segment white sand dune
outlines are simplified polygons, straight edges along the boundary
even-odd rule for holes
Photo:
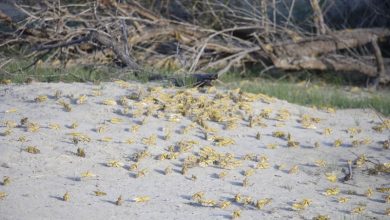
[[[0,186],[0,193],[6,194],[0,200],[0,219],[230,219],[235,210],[241,210],[241,219],[311,219],[319,215],[328,216],[332,219],[363,219],[367,218],[386,219],[390,206],[386,201],[390,192],[378,192],[378,188],[390,188],[389,174],[369,175],[368,171],[375,163],[389,165],[390,159],[390,150],[383,148],[381,142],[389,138],[389,129],[382,123],[382,133],[371,128],[384,122],[372,110],[339,110],[333,113],[300,106],[262,96],[253,96],[234,92],[209,90],[204,93],[193,90],[165,89],[153,89],[149,93],[144,84],[117,82],[98,85],[89,84],[37,83],[26,85],[1,85],[0,90],[0,177],[9,177],[10,182]],[[208,141],[205,137],[204,129],[196,122],[201,117],[214,116],[214,121],[205,120],[209,128]],[[342,180],[348,171],[347,160],[353,161],[353,179],[346,182]],[[219,153],[205,158],[198,155],[207,145]],[[137,163],[138,167],[134,169],[134,154],[143,150],[149,154]],[[260,209],[256,208],[256,200],[271,198],[270,202]],[[193,159],[186,173],[182,174],[184,160]],[[33,145],[41,151],[37,154],[28,153],[25,149]],[[205,192],[200,202],[192,199],[192,195],[198,192]],[[214,140],[215,136],[223,137],[222,142],[235,142],[221,146]],[[151,199],[146,202],[135,202],[133,198],[147,196]],[[85,158],[76,155],[77,148],[83,148],[86,154]],[[222,201],[228,201],[232,204],[223,210],[219,205]],[[175,158],[160,160],[156,158],[164,153]],[[169,146],[176,146],[175,151],[180,150],[185,152],[169,153]],[[60,104],[61,100],[73,109],[69,112]],[[335,188],[335,195],[325,195],[327,189]],[[109,162],[117,162],[121,167],[108,167]],[[115,204],[119,195],[124,200],[120,206]],[[336,176],[333,183],[328,180],[326,174]],[[173,172],[165,176],[164,170],[169,166]],[[77,144],[71,134],[76,132],[85,136],[75,137]],[[183,145],[178,149],[179,141],[193,141]],[[363,154],[370,161],[356,160]],[[96,196],[95,191],[106,192],[105,196]],[[107,101],[115,100],[116,105],[102,104]],[[63,201],[63,196],[68,191],[69,201]],[[241,202],[234,201],[237,194],[241,195]],[[336,140],[341,140],[341,146],[334,146]],[[222,172],[226,172],[224,179],[217,176]],[[22,118],[28,118],[23,126],[20,122]],[[39,96],[43,96],[40,103],[34,100]],[[170,132],[171,137],[166,140],[165,135]],[[251,127],[249,120],[251,114],[253,119]],[[345,203],[339,203],[343,198],[347,198]],[[86,94],[86,100],[78,99]],[[202,108],[210,112],[202,114]],[[290,133],[290,148],[287,138]],[[132,100],[136,96],[142,100]],[[179,112],[186,113],[184,118]],[[226,125],[233,126],[227,130]],[[248,200],[249,195],[254,202]]]

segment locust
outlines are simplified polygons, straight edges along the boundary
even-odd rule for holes
[[[244,172],[244,176],[248,177],[253,175],[255,173],[255,169],[250,168],[250,169],[245,170]]]
[[[60,125],[55,123],[51,124],[50,123],[49,128],[55,130],[60,130]]]
[[[370,188],[368,189],[367,190],[364,194],[367,198],[371,198],[373,194],[373,190]]]
[[[214,142],[215,142],[217,146],[224,146],[231,145],[235,144],[235,142],[232,138],[224,137],[214,137]]]
[[[62,91],[58,90],[57,89],[54,96],[57,98],[55,99],[57,99],[61,98],[62,94]]]
[[[339,147],[343,144],[341,139],[336,139],[334,142],[333,146],[335,147]]]
[[[104,196],[108,194],[102,191],[94,191],[95,195],[98,196]]]
[[[249,179],[248,178],[244,178],[242,185],[244,187],[250,186],[249,185]]]
[[[32,132],[37,132],[40,128],[39,124],[37,123],[31,123],[33,122],[27,124],[27,131]]]
[[[144,168],[146,169],[143,169],[137,172],[135,177],[137,178],[145,176],[148,172],[148,169]]]
[[[74,129],[75,129],[79,126],[77,122],[73,122],[69,127],[69,128]]]
[[[7,197],[7,193],[0,191],[0,200],[2,200]]]
[[[41,95],[39,96],[34,99],[36,103],[37,101],[38,103],[47,101],[48,97],[45,95]]]
[[[330,217],[326,215],[318,215],[314,217],[313,216],[313,220],[330,220]]]
[[[99,133],[104,133],[106,131],[107,127],[108,126],[101,126],[99,127],[95,130]]]
[[[123,163],[120,162],[116,160],[112,160],[108,162],[107,165],[107,166],[112,167],[118,168],[123,166]]]
[[[11,182],[10,177],[6,176],[4,176],[2,184],[4,186],[9,185]]]
[[[62,196],[63,201],[69,201],[70,199],[70,195],[67,191],[63,196],[63,198]]]
[[[7,129],[7,130],[1,133],[0,134],[2,136],[8,136],[12,134],[12,130],[11,129]]]
[[[279,145],[275,143],[271,143],[266,145],[268,149],[276,149],[278,146]]]
[[[294,165],[289,171],[289,174],[297,174],[299,172],[299,168],[298,165]]]
[[[27,152],[33,154],[39,154],[40,152],[40,151],[37,147],[33,146],[29,146],[24,150]]]
[[[229,201],[224,201],[220,202],[218,206],[222,209],[225,209],[231,206],[231,202]]]
[[[337,181],[337,175],[336,175],[332,173],[325,173],[326,179],[331,182],[333,183]]]
[[[111,118],[109,121],[113,124],[118,124],[123,122],[123,119],[114,117],[115,118]]]
[[[136,197],[132,200],[138,203],[144,202],[148,202],[150,199],[150,197],[148,196],[138,196],[140,197]]]
[[[339,199],[338,197],[338,202],[341,203],[347,203],[350,199],[351,198],[344,197],[340,197]]]
[[[6,110],[5,113],[16,113],[18,110],[19,109],[13,108]]]
[[[81,157],[85,158],[86,154],[84,149],[82,148],[78,148],[77,151],[76,155],[80,157]]]
[[[102,138],[98,141],[105,142],[110,142],[114,139],[110,137],[104,137]]]
[[[146,137],[142,139],[142,143],[149,146],[156,145],[157,137],[157,135],[151,135],[150,137]]]
[[[168,166],[168,168],[167,166],[164,170],[164,174],[167,175],[171,174],[172,172],[172,168]]]
[[[103,101],[102,102],[103,105],[113,106],[117,105],[117,102],[115,100],[111,99],[107,99]]]
[[[337,195],[340,193],[340,189],[336,187],[334,188],[330,188],[326,189],[326,192],[325,190],[324,195],[328,196],[332,196]]]
[[[28,117],[25,117],[21,119],[20,122],[20,126],[24,126],[28,124],[28,119],[29,121]],[[9,126],[8,126],[7,122],[6,125],[7,127],[11,127]]]
[[[130,165],[129,169],[130,171],[134,171],[138,169],[139,164],[138,163],[134,163]]]
[[[218,176],[219,179],[223,179],[229,174],[225,171],[223,171],[219,173]]]
[[[257,132],[256,136],[255,136],[257,140],[260,140],[261,139],[261,135],[260,132]]]
[[[135,140],[131,138],[126,139],[128,140],[123,141],[123,143],[130,144],[131,144],[135,143]]]
[[[362,206],[358,206],[356,207],[351,210],[351,214],[359,214],[363,213],[366,209],[366,207]]]
[[[196,193],[195,192],[192,196],[192,199],[196,201],[199,201],[203,199],[204,197],[204,195],[205,193],[201,191]]]
[[[84,104],[86,102],[87,98],[87,96],[85,95],[80,95],[76,102],[78,104]]]
[[[263,209],[265,206],[270,204],[272,200],[273,199],[267,198],[263,199],[261,199],[257,200],[256,205],[257,208],[259,209]]]
[[[117,206],[121,206],[123,204],[123,200],[121,194],[117,199],[115,203]]]
[[[325,167],[327,163],[326,162],[325,160],[320,159],[318,160],[317,160],[314,162],[316,166],[321,167]]]
[[[312,202],[310,199],[303,199],[301,202],[293,203],[292,208],[295,210],[303,210],[307,208]]]
[[[232,219],[236,219],[241,217],[241,213],[242,211],[238,209],[236,210],[234,210],[232,215]]]
[[[150,152],[146,150],[144,150],[133,154],[132,157],[132,159],[136,162],[138,162],[145,158],[149,157],[150,156]]]
[[[218,203],[214,200],[210,199],[211,200],[201,200],[197,201],[203,206],[210,207],[215,207],[217,204]]]
[[[87,171],[82,173],[81,172],[81,177],[86,178],[93,177],[97,176],[89,171]]]

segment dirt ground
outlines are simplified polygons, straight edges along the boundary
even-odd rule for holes
[[[371,110],[348,110],[318,109],[299,106],[265,96],[207,88],[201,90],[191,89],[160,88],[155,84],[143,84],[120,82],[96,84],[34,83],[27,85],[0,85],[0,182],[0,219],[230,219],[235,217],[243,219],[321,219],[388,219],[390,214],[390,151],[383,142],[389,139],[390,119],[381,117]],[[352,179],[349,173],[349,162],[352,169]]]

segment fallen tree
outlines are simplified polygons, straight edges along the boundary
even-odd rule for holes
[[[359,72],[367,75],[371,77],[379,77],[379,82],[386,83],[390,81],[390,66],[386,66],[382,54],[378,45],[378,39],[390,37],[390,29],[378,28],[370,29],[358,29],[337,31],[315,37],[300,39],[294,42],[290,41],[273,44],[264,45],[260,42],[263,46],[264,51],[270,56],[275,67],[287,70],[328,70],[342,72]],[[372,52],[376,62],[373,62],[373,57],[355,57],[338,54],[335,52],[361,47],[368,44],[372,44],[373,51]]]
[[[272,65],[277,68],[285,70],[316,70],[360,73],[377,78],[380,83],[390,82],[390,71],[377,40],[390,37],[390,30],[385,28],[370,28],[333,31],[325,23],[318,0],[311,0],[314,17],[313,26],[317,28],[314,36],[312,32],[291,24],[292,5],[285,25],[278,23],[276,17],[278,12],[275,5],[266,0],[262,0],[258,9],[253,6],[255,12],[241,11],[223,4],[218,1],[212,1],[201,6],[208,9],[211,19],[215,19],[220,29],[215,29],[199,24],[170,18],[145,7],[138,1],[129,0],[125,1],[101,0],[81,4],[71,3],[63,4],[59,1],[46,0],[38,4],[19,5],[14,2],[12,6],[24,14],[24,20],[16,21],[4,12],[0,12],[0,21],[14,31],[10,32],[0,32],[1,37],[0,48],[27,46],[28,52],[25,56],[34,59],[33,65],[46,65],[64,67],[79,65],[108,64],[112,63],[127,68],[137,74],[141,73],[145,66],[175,70],[178,73],[194,73],[212,70],[220,75],[235,67],[245,68],[248,63],[261,65],[265,69]],[[359,52],[362,47],[364,51],[370,50],[371,55]],[[224,9],[222,15],[218,10]]]

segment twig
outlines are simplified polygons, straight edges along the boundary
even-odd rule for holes
[[[86,42],[90,40],[90,35],[87,35],[78,39],[72,40],[68,42],[61,42],[56,44],[46,45],[40,45],[35,48],[32,48],[32,51],[36,51],[49,50],[59,48],[66,47],[83,43],[84,42]]]
[[[198,64],[199,60],[203,53],[209,41],[216,36],[224,33],[232,31],[249,29],[260,28],[257,26],[247,26],[243,27],[237,27],[226,29],[216,32],[205,39],[203,45],[200,49],[194,61],[191,66],[190,70],[189,71],[191,74],[195,69],[196,65]]]
[[[368,104],[371,109],[372,110],[373,110],[376,115],[380,120],[383,124],[384,122],[383,116],[384,117],[381,113],[380,113],[370,104]]]
[[[263,76],[262,75],[270,70],[275,68],[274,64],[273,66],[272,64],[271,66],[269,66],[262,70],[259,74],[259,76]]]
[[[13,60],[11,57],[10,59],[9,59],[2,63],[0,63],[0,69],[2,69],[2,68]]]
[[[291,6],[290,7],[288,16],[287,21],[285,27],[288,27],[289,25],[292,14],[295,4],[295,0],[292,0]]]
[[[350,160],[347,161],[348,167],[348,175],[347,173],[343,180],[346,181],[348,181],[352,179],[353,175],[352,165],[352,161]]]
[[[130,57],[128,45],[128,37],[127,26],[125,20],[122,19],[121,21],[122,37],[122,42],[124,46],[125,54],[128,57]]]
[[[327,26],[326,26],[322,12],[318,0],[310,0],[311,5],[314,12],[314,19],[315,25],[317,29],[317,34],[320,35],[326,34],[327,30]]]
[[[376,36],[374,36],[371,43],[373,47],[374,53],[376,59],[377,65],[379,81],[380,79],[382,82],[386,82],[386,76],[386,71],[382,54],[380,48],[378,44],[378,37]],[[390,80],[390,77],[389,79],[387,79],[388,80]]]

